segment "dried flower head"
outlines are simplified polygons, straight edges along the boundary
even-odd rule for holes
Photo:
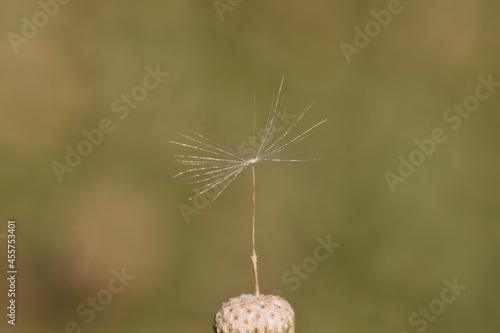
[[[224,303],[215,317],[214,330],[217,333],[227,333],[231,332],[248,333],[262,333],[266,332],[281,333],[294,333],[295,321],[295,315],[293,310],[289,303],[281,297],[273,295],[261,295],[257,296],[249,294],[245,294],[235,298],[231,298],[228,302]]]

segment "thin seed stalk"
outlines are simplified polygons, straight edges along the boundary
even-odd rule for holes
[[[254,276],[255,280],[255,296],[259,296],[260,295],[258,278],[257,261],[257,257],[255,249],[255,224],[256,202],[255,179],[255,170],[254,163],[251,164],[252,172],[253,195],[253,202],[252,207],[253,211],[252,216],[252,247],[253,253],[251,258],[253,263]]]

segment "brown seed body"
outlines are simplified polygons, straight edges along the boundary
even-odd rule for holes
[[[214,331],[218,333],[295,333],[295,315],[293,309],[289,303],[281,297],[273,295],[257,295],[245,294],[238,297],[229,299],[229,301],[224,303],[215,317],[214,327]]]

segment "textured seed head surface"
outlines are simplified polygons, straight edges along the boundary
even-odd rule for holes
[[[243,294],[224,303],[215,317],[214,327],[217,333],[294,333],[295,321],[295,315],[293,309],[289,303],[281,297],[273,295],[259,295]]]

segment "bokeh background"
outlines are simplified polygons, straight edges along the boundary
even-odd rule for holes
[[[221,20],[211,1],[72,1],[61,6],[49,22],[15,52],[7,34],[21,34],[23,16],[31,20],[41,7],[36,1],[4,1],[0,5],[0,150],[1,268],[5,275],[7,219],[18,220],[18,315],[16,328],[9,327],[2,313],[1,332],[64,332],[68,322],[75,321],[82,332],[212,332],[213,317],[224,300],[252,291],[251,244],[251,177],[248,169],[215,201],[185,222],[178,207],[188,201],[190,188],[176,183],[171,177],[182,169],[172,156],[183,151],[168,141],[179,139],[179,134],[195,130],[235,148],[252,132],[255,91],[258,128],[264,127],[271,100],[283,76],[289,113],[296,114],[313,101],[317,102],[299,127],[303,129],[326,117],[329,121],[295,151],[324,160],[302,164],[262,164],[257,166],[257,249],[262,292],[269,293],[279,288],[297,312],[297,332],[418,332],[408,321],[411,314],[440,296],[446,278],[469,287],[426,328],[427,332],[497,332],[500,328],[499,206],[500,158],[498,153],[500,90],[492,94],[456,131],[443,121],[444,111],[475,92],[479,74],[500,81],[498,0],[402,1],[403,10],[348,64],[339,46],[341,42],[353,43],[355,30],[373,19],[369,11],[386,9],[388,1],[314,1],[234,2]],[[407,180],[391,192],[383,173],[397,171],[399,154],[406,157],[416,148],[414,140],[428,138],[433,129],[441,127],[449,137]],[[74,148],[84,137],[81,131],[96,129],[103,118],[111,119],[116,128],[70,173],[65,173],[60,183],[51,164],[65,161],[67,145]],[[111,109],[110,103],[143,82],[147,65],[171,74],[122,120]],[[136,277],[88,324],[76,312],[77,306],[106,289],[115,269]],[[282,274],[314,254],[318,239],[329,237],[341,246],[293,290]],[[5,310],[7,283],[1,282],[0,305]]]

